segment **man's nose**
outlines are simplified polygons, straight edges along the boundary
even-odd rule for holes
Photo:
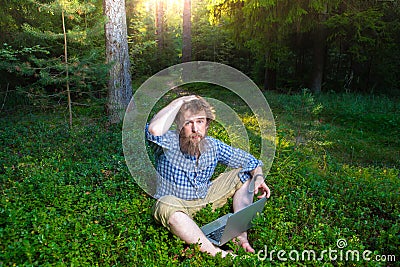
[[[198,128],[196,123],[194,122],[192,125],[192,131],[193,133],[197,132]]]

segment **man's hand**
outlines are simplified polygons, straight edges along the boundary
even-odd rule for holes
[[[252,181],[252,182],[254,186],[252,189],[253,190],[255,195],[256,195],[260,193],[260,195],[256,197],[260,198],[265,197],[269,198],[271,193],[269,188],[266,184],[264,180],[264,176],[262,170],[263,169],[259,166],[258,166],[251,172],[252,178],[255,181]]]
[[[270,196],[270,190],[269,188],[264,181],[264,178],[261,176],[257,176],[255,182],[255,189],[254,194],[256,195],[260,193],[260,195],[256,197],[259,198],[266,197],[269,198]]]
[[[197,96],[193,95],[186,96],[180,97],[174,100],[168,105],[162,109],[154,116],[149,125],[149,132],[156,136],[160,136],[166,133],[170,128],[179,110],[183,104],[191,101],[198,98]]]

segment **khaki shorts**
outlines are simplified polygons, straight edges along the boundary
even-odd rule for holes
[[[168,223],[170,216],[174,213],[179,211],[184,213],[193,218],[195,213],[205,207],[208,203],[212,203],[212,209],[214,210],[223,206],[235,193],[243,184],[238,176],[240,169],[236,169],[231,171],[223,173],[214,180],[208,191],[207,195],[204,199],[188,200],[184,200],[171,195],[167,195],[159,198],[154,207],[154,216],[156,220],[169,230],[170,230],[169,223]]]

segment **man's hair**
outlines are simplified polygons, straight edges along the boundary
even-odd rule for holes
[[[187,111],[189,111],[193,114],[200,113],[198,112],[205,111],[207,122],[208,125],[212,120],[216,119],[215,118],[215,112],[211,105],[204,99],[202,97],[198,96],[197,95],[197,99],[192,100],[189,102],[184,103],[181,107],[175,118],[175,122],[178,127],[181,128],[184,122],[183,114]]]

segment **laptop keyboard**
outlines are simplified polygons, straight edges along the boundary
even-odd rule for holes
[[[225,225],[223,226],[208,234],[207,233],[207,237],[212,239],[216,241],[219,241],[221,238],[225,228]]]

